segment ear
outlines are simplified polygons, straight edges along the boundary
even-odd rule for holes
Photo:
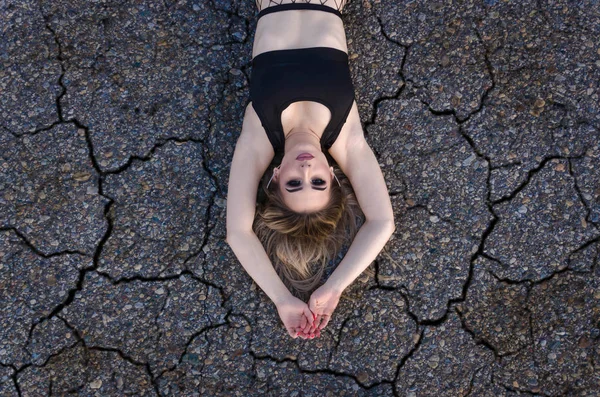
[[[276,180],[278,179],[279,175],[279,167],[275,167],[274,169],[273,167],[273,179]]]
[[[330,171],[332,180],[333,179],[335,174],[334,175],[334,171],[333,166],[331,166],[329,167]]]

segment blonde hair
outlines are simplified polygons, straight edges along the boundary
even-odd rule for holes
[[[254,222],[253,229],[264,246],[279,276],[292,293],[300,297],[304,297],[315,288],[321,280],[328,262],[336,257],[344,243],[351,242],[356,234],[363,215],[349,181],[340,170],[333,169],[340,183],[330,183],[330,199],[323,209],[310,213],[298,213],[291,210],[284,202],[279,187],[274,180],[269,188],[264,188],[266,198],[265,203],[259,206]]]

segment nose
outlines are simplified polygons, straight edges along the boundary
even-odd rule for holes
[[[311,167],[310,163],[309,163],[305,161],[300,164],[302,172],[302,175],[303,173],[305,179],[308,180],[310,175]]]

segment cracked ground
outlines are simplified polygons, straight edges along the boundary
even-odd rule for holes
[[[367,139],[379,159],[393,201],[396,232],[371,267],[375,276],[354,282],[320,339],[289,339],[270,300],[253,283],[224,241],[228,170],[246,106],[256,12],[253,0],[60,1],[3,0],[0,9],[0,396],[82,395],[199,396],[600,396],[600,2],[593,0],[479,0],[441,1],[351,0],[343,12],[358,106]]]

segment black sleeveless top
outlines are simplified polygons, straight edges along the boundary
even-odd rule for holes
[[[286,107],[295,101],[315,101],[329,107],[331,118],[321,137],[321,145],[323,149],[329,149],[335,141],[350,111],[355,98],[353,85],[348,64],[348,56],[344,51],[327,47],[314,47],[310,48],[277,50],[262,53],[253,58],[250,82],[250,99],[273,147],[275,152],[283,152],[285,139],[280,115]],[[310,9],[331,12],[341,17],[339,11],[324,5],[305,3],[294,3],[269,7],[259,12],[259,17],[274,12],[295,9]]]

